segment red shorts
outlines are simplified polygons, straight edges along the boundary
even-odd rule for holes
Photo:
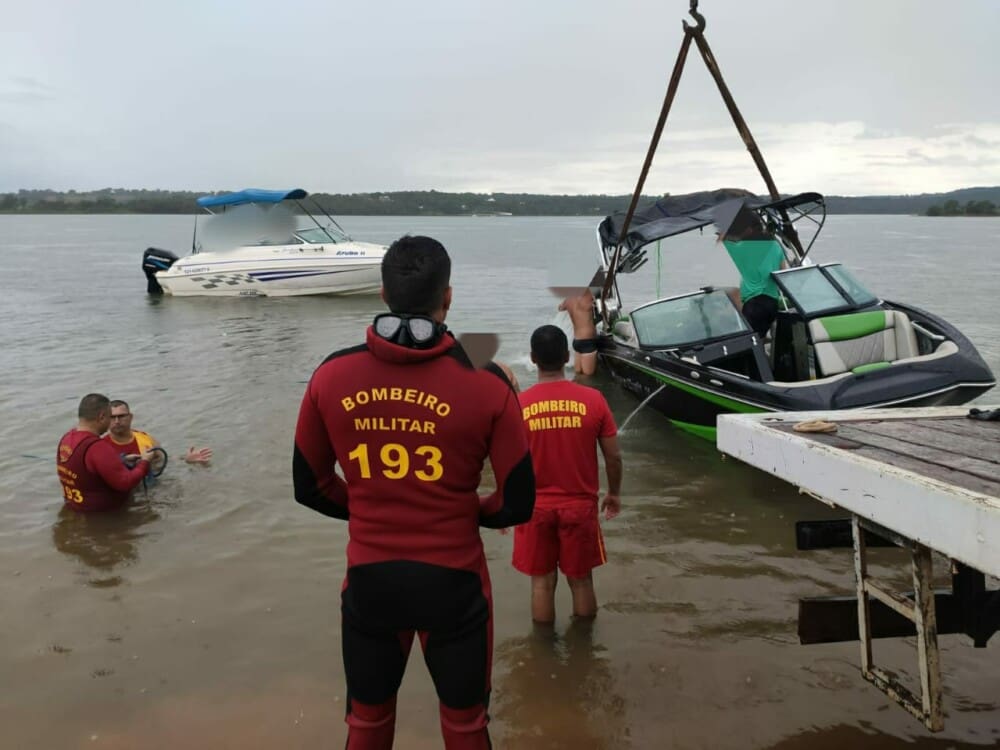
[[[552,573],[557,567],[569,578],[584,578],[596,567],[606,563],[605,549],[599,521],[597,505],[592,502],[581,502],[554,507],[535,507],[531,521],[515,527],[512,563],[516,570],[528,575],[537,576]]]

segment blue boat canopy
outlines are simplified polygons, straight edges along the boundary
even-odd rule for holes
[[[209,195],[200,197],[195,201],[200,207],[207,208],[223,206],[239,205],[249,203],[278,203],[285,200],[298,200],[307,197],[308,193],[304,189],[277,190],[245,189],[241,191],[216,195]]]

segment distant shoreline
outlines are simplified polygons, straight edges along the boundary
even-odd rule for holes
[[[313,193],[305,204],[311,208],[312,199],[334,216],[605,216],[627,209],[631,195],[561,195],[514,193],[450,193],[431,190],[341,194]],[[199,213],[194,200],[206,191],[173,191],[108,188],[90,192],[39,190],[21,190],[15,193],[0,193],[0,214],[14,215],[107,214],[195,215]],[[871,196],[826,196],[828,214],[856,214],[962,216],[969,215],[992,216],[1000,200],[1000,186],[966,188],[945,193]],[[651,203],[656,196],[645,196],[641,204]]]

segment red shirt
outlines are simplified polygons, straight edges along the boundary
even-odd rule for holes
[[[428,350],[411,349],[381,339],[369,328],[365,345],[334,353],[314,372],[303,399],[296,428],[293,473],[296,500],[322,513],[349,520],[348,566],[395,560],[412,560],[452,568],[480,571],[484,558],[478,526],[501,527],[529,520],[535,499],[531,460],[516,394],[496,366],[476,370],[450,333]],[[481,499],[477,492],[487,456],[496,477],[497,491]],[[343,480],[334,471],[338,463],[343,470]]]
[[[597,502],[599,490],[597,447],[599,438],[616,436],[617,428],[606,400],[598,390],[565,379],[535,384],[520,395],[522,415],[528,434],[536,478],[537,504],[551,507],[570,501]]]
[[[141,461],[132,469],[126,468],[120,458],[120,452],[91,432],[83,431],[73,428],[61,438],[57,451],[57,473],[62,486],[66,505],[78,511],[96,511],[113,509],[126,503],[134,487],[138,485],[149,470],[149,463]]]

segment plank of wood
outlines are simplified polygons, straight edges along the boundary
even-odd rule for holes
[[[945,462],[939,463],[918,458],[914,451],[922,446],[906,443],[901,444],[894,438],[863,431],[860,426],[866,427],[875,423],[865,422],[839,423],[837,433],[795,433],[792,422],[785,422],[768,425],[773,429],[856,454],[966,489],[1000,498],[1000,474],[994,469],[984,477],[964,471],[951,468],[962,456],[948,452],[944,454]],[[884,444],[895,444],[893,448],[883,448],[883,441],[890,441]]]
[[[916,473],[916,474],[1000,499],[1000,481],[991,481],[961,471],[957,471],[892,451],[870,446],[864,446],[852,452],[858,455]]]
[[[837,434],[842,438],[849,439],[862,444],[906,455],[943,467],[965,472],[992,482],[1000,482],[1000,463],[973,456],[963,455],[936,447],[891,437],[854,426],[841,425]]]
[[[995,465],[994,471],[1000,472],[1000,445],[992,445],[970,435],[961,435],[950,432],[943,432],[928,424],[922,424],[909,421],[892,422],[888,421],[875,421],[871,422],[858,422],[840,425],[841,429],[849,429],[896,439],[906,443],[934,448],[958,456],[969,456]]]
[[[931,423],[936,429],[960,435],[971,435],[997,444],[997,449],[1000,450],[1000,422],[989,422],[964,418],[946,417],[948,418],[934,418],[920,421]]]

